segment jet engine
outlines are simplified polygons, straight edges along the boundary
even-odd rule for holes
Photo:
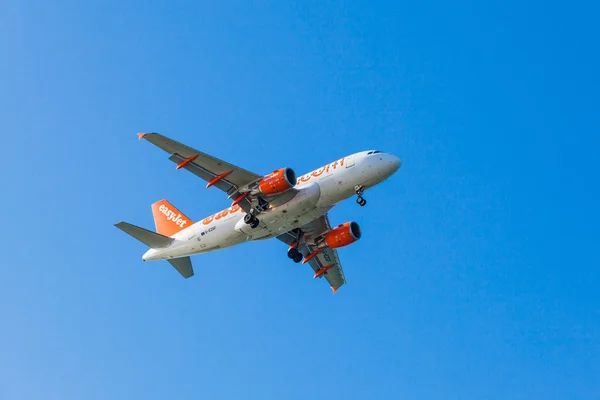
[[[343,224],[342,224],[326,233],[323,237],[326,245],[331,248],[338,248],[346,246],[355,242],[361,237],[361,231],[359,225],[355,222],[348,222]]]
[[[283,169],[276,170],[261,179],[258,184],[258,192],[268,196],[282,193],[292,188],[296,185],[296,173],[290,168],[281,168]]]

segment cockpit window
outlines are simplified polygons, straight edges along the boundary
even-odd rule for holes
[[[372,154],[383,153],[380,151],[373,151]]]
[[[366,154],[369,155],[374,154],[381,153],[381,151],[370,151]]]

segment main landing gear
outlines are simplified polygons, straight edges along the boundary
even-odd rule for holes
[[[302,253],[295,247],[292,247],[292,248],[288,250],[288,257],[294,261],[296,263],[298,263],[302,261],[303,257]]]
[[[293,260],[296,264],[302,261],[304,257],[302,253],[297,248],[302,246],[304,233],[300,229],[296,229],[294,233],[295,233],[296,236],[295,241],[289,249],[287,254],[289,258]]]
[[[257,227],[258,227],[259,223],[260,223],[257,217],[250,213],[247,213],[244,217],[244,222],[249,225],[253,229]]]
[[[356,185],[354,188],[355,192],[358,196],[356,202],[361,206],[365,206],[367,202],[362,196],[364,192],[365,189],[363,185]]]
[[[250,225],[252,229],[256,228],[260,223],[256,215],[266,210],[269,205],[269,203],[260,197],[258,197],[257,204],[255,204],[256,207],[251,209],[249,213],[244,216],[244,222],[249,225]]]

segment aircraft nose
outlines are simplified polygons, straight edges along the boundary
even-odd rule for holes
[[[392,154],[392,159],[390,162],[394,168],[394,171],[395,173],[402,164],[402,159],[399,157]]]
[[[400,167],[402,163],[402,162],[401,158],[394,155],[390,154],[388,158],[389,158],[389,162],[390,174],[391,174],[397,171]]]

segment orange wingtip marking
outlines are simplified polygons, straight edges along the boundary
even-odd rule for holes
[[[187,158],[177,165],[176,169],[178,170],[184,167],[188,164],[196,159],[199,155],[197,154]]]
[[[212,186],[233,172],[233,170],[231,170],[226,172],[225,172],[217,176],[207,183],[206,188],[208,188]]]
[[[138,136],[138,140],[140,140],[147,134],[145,133],[138,133],[137,136]]]
[[[339,288],[340,287],[336,288],[332,287],[331,286],[333,294],[335,294]]]
[[[247,193],[244,193],[239,196],[233,201],[232,206],[234,206],[238,204],[242,201],[249,196],[250,192],[245,192]]]
[[[320,269],[315,273],[314,278],[317,278],[321,276],[328,270],[334,266],[334,264],[333,264],[326,266]]]
[[[319,249],[310,254],[304,259],[302,263],[304,264],[309,261],[313,258],[315,257],[322,252],[323,252],[323,249]]]

